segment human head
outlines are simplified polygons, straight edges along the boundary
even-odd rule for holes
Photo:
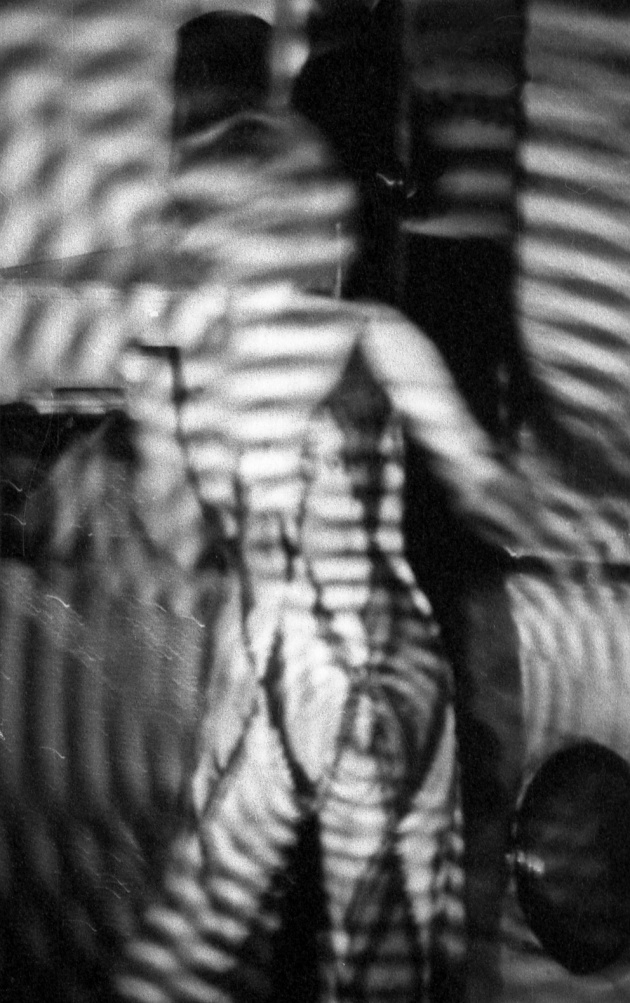
[[[198,133],[179,144],[172,189],[178,219],[180,249],[193,256],[210,257],[221,266],[226,266],[231,282],[266,281],[290,282],[307,291],[332,292],[339,268],[353,253],[354,188],[344,177],[322,136],[305,120],[290,111],[275,113],[246,111]]]

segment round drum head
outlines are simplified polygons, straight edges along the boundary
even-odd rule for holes
[[[547,952],[570,971],[581,974],[595,972],[618,960],[630,942],[630,768],[623,758],[595,742],[579,742],[551,756],[536,773],[527,788],[515,818],[513,860],[519,902],[530,926]]]

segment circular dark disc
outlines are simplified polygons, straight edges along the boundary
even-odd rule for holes
[[[528,785],[515,817],[513,859],[519,902],[529,924],[548,954],[574,973],[585,974],[598,971],[620,958],[630,943],[630,767],[620,756],[596,742],[584,741],[557,752],[544,763]]]

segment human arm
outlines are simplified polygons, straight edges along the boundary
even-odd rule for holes
[[[395,309],[376,304],[363,306],[364,329],[362,347],[371,369],[403,421],[407,434],[422,450],[433,473],[447,490],[454,508],[483,536],[493,543],[510,549],[517,548],[530,534],[536,515],[531,486],[509,457],[503,454],[496,443],[473,416],[445,361],[432,341],[404,315]]]

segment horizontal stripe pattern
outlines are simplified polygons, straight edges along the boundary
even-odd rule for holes
[[[630,242],[630,206],[626,167],[628,151],[628,82],[630,78],[630,21],[622,7],[601,12],[594,4],[535,3],[528,9],[527,80],[523,98],[527,129],[520,153],[523,176],[519,198],[520,239],[517,247],[520,272],[517,305],[523,340],[534,375],[544,389],[553,423],[549,436],[537,427],[538,438],[524,438],[525,466],[538,491],[547,519],[545,548],[578,553],[589,559],[627,560],[628,413],[626,405],[630,367],[627,321],[630,305],[627,259]]]
[[[458,238],[485,237],[506,241],[513,235],[518,121],[518,95],[521,78],[519,51],[524,26],[521,7],[512,0],[485,0],[472,5],[456,0],[407,0],[402,44],[406,63],[405,99],[399,127],[401,144],[408,167],[412,195],[402,228],[429,236]]]
[[[2,14],[0,89],[3,95],[0,122],[0,226],[3,266],[88,252],[147,238],[154,232],[163,199],[164,179],[168,164],[168,132],[170,124],[170,75],[174,46],[167,18],[141,0],[125,7],[102,0],[97,4],[60,4],[46,13],[27,3],[11,4]]]
[[[579,475],[577,486],[564,480],[565,471],[554,467],[556,457],[524,457],[521,464],[527,481],[535,487],[536,503],[544,516],[537,546],[588,556],[625,557],[627,518],[625,506],[627,432],[623,407],[610,402],[623,400],[625,389],[625,346],[623,322],[627,298],[623,266],[626,200],[623,175],[619,168],[625,156],[624,133],[625,97],[617,83],[620,74],[604,50],[615,48],[615,60],[624,56],[622,29],[610,41],[610,25],[593,12],[581,21],[557,8],[535,6],[530,22],[530,64],[535,76],[526,93],[526,110],[530,125],[522,156],[526,178],[521,200],[523,238],[518,247],[524,280],[519,290],[524,336],[532,365],[551,395],[556,418],[574,441],[600,458],[605,472],[616,478],[618,495],[599,497],[586,475]],[[305,639],[291,655],[291,669],[295,669],[295,690],[299,691],[307,677],[318,679],[317,667],[339,634],[351,638],[344,648],[358,652],[350,660],[353,665],[362,661],[361,651],[369,650],[370,668],[381,674],[399,696],[397,667],[410,665],[415,650],[434,644],[427,620],[416,616],[419,600],[412,602],[403,588],[398,594],[390,579],[381,580],[376,591],[387,598],[367,602],[365,583],[373,569],[373,555],[366,557],[369,535],[362,524],[359,531],[334,526],[335,492],[347,493],[347,488],[331,476],[330,484],[317,487],[310,497],[318,503],[318,546],[313,569],[299,569],[305,591],[311,588],[304,613],[296,599],[295,620],[287,623],[287,637],[298,638],[297,624],[313,602],[313,593],[325,597],[324,608],[333,609],[334,632],[327,623],[323,642],[321,618],[308,628],[322,646],[311,651]],[[292,385],[284,387],[283,367],[269,368],[267,381],[255,379],[256,350],[247,361],[237,356],[226,385],[233,414],[239,417],[232,431],[241,447],[240,472],[244,482],[254,485],[251,496],[255,516],[250,530],[252,576],[257,579],[272,552],[278,556],[277,569],[263,581],[286,575],[296,527],[284,526],[276,514],[299,509],[300,465],[298,443],[311,403],[326,385],[331,369],[313,375],[317,360],[308,359]],[[503,120],[503,110],[511,100],[512,76],[502,76],[503,63],[491,73],[473,78],[470,68],[453,72],[443,85],[437,69],[426,69],[426,76],[414,81],[415,88],[438,96],[427,111],[439,120],[432,132],[434,143],[449,163],[437,186],[438,202],[455,207],[450,232],[460,235],[475,232],[503,236],[511,227],[512,159],[513,123],[508,113]],[[540,722],[540,729],[566,729],[585,711],[582,689],[588,658],[595,660],[606,692],[618,692],[610,675],[615,660],[609,651],[617,642],[623,618],[610,610],[610,602],[596,589],[592,598],[564,583],[525,595],[516,588],[514,595],[516,615],[521,625],[524,651],[540,653],[541,663],[558,661],[561,652],[582,669],[578,676],[571,677],[569,690],[555,692],[536,670],[535,658],[527,669],[532,722]],[[245,282],[274,282],[287,271],[301,280],[335,266],[340,254],[338,234],[334,226],[338,213],[345,211],[343,187],[329,204],[311,189],[304,201],[287,185],[287,199],[275,222],[270,224],[269,204],[263,199],[244,225],[228,260]],[[225,504],[230,492],[216,489],[216,473],[225,465],[224,432],[207,434],[216,417],[206,413],[209,385],[223,377],[221,369],[203,358],[199,365],[198,383],[190,376],[192,390],[182,409],[192,440],[196,437],[194,458],[205,471],[204,482],[209,505]],[[52,312],[47,320],[35,316],[25,323],[24,355],[15,360],[11,387],[17,386],[28,359],[36,360],[40,384],[51,370],[51,357],[46,354],[58,325],[58,316]],[[392,920],[393,934],[381,947],[382,953],[368,993],[381,994],[393,958],[401,961],[399,970],[406,978],[409,919],[397,885],[395,897],[399,915]],[[399,544],[395,490],[389,501],[371,515],[378,528],[371,530],[388,559],[377,561],[379,574],[401,573],[398,558],[388,560]],[[120,782],[121,800],[126,804],[143,803],[143,761],[136,726],[123,720],[113,741],[133,750],[136,767]],[[146,406],[151,429],[143,440],[147,458],[158,467],[164,458],[162,437],[174,430],[158,419],[160,407],[160,376],[139,405]],[[85,180],[79,193],[87,205],[92,199],[99,209],[95,216],[99,227],[111,219],[117,233],[127,225],[123,210],[117,206],[118,188],[105,185],[88,188]],[[243,915],[235,919],[217,891],[217,915],[223,917],[226,929],[234,934],[226,964],[230,966],[246,936],[250,916],[260,915],[255,897],[239,899],[235,890],[235,900],[243,903]],[[235,297],[231,322],[237,334],[266,332],[270,315],[276,324],[278,307],[243,308],[239,297]],[[323,838],[331,840],[341,830],[344,810],[343,783],[351,790],[352,770],[341,762],[332,789],[335,796],[328,804],[330,825]],[[64,792],[63,760],[48,759],[43,748],[35,758],[36,773],[45,778],[46,789]],[[33,714],[34,727],[42,729],[47,747],[65,750],[59,739],[64,729],[54,717],[49,720],[40,710]],[[172,309],[170,324],[177,323],[187,346],[194,341],[185,331],[200,314],[179,304]],[[283,240],[283,227],[293,228],[305,210],[315,222],[302,247],[298,239]],[[49,238],[61,241],[64,249],[80,245],[88,232],[70,218],[61,238]],[[284,846],[291,838],[295,818],[287,808],[287,826],[270,824],[272,845]],[[387,830],[387,819],[377,813],[376,824],[365,815],[365,831],[372,850]],[[345,706],[348,673],[324,663],[321,679],[328,679],[328,673],[341,680],[334,707]],[[170,970],[168,954],[145,947],[141,960],[153,971]],[[112,128],[113,139],[99,147],[103,157],[114,157],[120,136],[116,122],[109,121],[104,111],[98,129]],[[403,688],[404,698],[425,709],[434,682],[431,678],[427,689]],[[261,851],[257,861],[265,875],[283,867],[283,858]],[[221,820],[228,833],[236,831],[242,821],[243,805],[234,794],[233,817]],[[289,342],[293,331],[308,328],[310,307],[295,321],[290,319],[281,333]],[[210,224],[191,228],[191,240],[197,240],[199,248],[209,248]],[[317,691],[294,712],[296,722],[309,717],[309,708],[320,707]],[[370,611],[369,627],[376,652],[372,652],[361,634],[361,621],[366,603]],[[293,163],[298,190],[314,163],[306,159]],[[340,957],[347,957],[349,948],[344,928],[330,940]],[[40,683],[46,701],[57,701],[56,674]],[[95,75],[104,94],[110,93],[101,68],[88,59],[86,73]],[[436,41],[435,52],[441,54],[452,45],[452,38],[440,39],[436,26],[426,36]],[[521,511],[511,515],[508,507],[508,517],[500,517],[519,533],[526,515]],[[575,247],[573,228],[565,242],[563,221],[571,217],[585,254]],[[244,801],[251,793],[248,777],[235,772],[234,791],[245,790]],[[229,246],[231,221],[218,230],[221,254]],[[314,766],[301,756],[311,776],[320,777],[322,754],[316,751]],[[448,431],[435,452],[448,454],[457,438]],[[392,620],[405,638],[398,649],[389,641]],[[193,997],[204,992],[203,982],[195,982],[190,971],[187,992]],[[460,30],[453,15],[453,30],[460,40],[471,36],[469,19]],[[352,899],[352,887],[344,887],[340,876],[335,888],[344,901]],[[266,447],[276,434],[281,447],[271,463]],[[486,36],[478,43],[483,63],[487,60],[486,41],[492,51],[495,43]],[[288,423],[281,400],[296,402]],[[604,728],[603,720],[587,717],[589,728]],[[416,734],[422,735],[427,725],[413,717]],[[146,215],[148,202],[138,199],[138,216]],[[356,511],[351,497],[346,506],[349,523]],[[434,5],[440,16],[452,12],[446,4]],[[326,861],[333,874],[338,863],[332,853]],[[201,343],[206,336],[205,319],[197,329]],[[578,151],[571,146],[578,127],[581,131]],[[234,888],[248,883],[241,873],[235,877]],[[500,38],[496,45],[506,58],[511,57]],[[456,94],[457,114],[450,113],[452,92]],[[440,420],[433,421],[438,439],[444,430]],[[215,954],[211,966],[219,970],[224,962]],[[348,808],[348,816],[360,823],[361,804],[356,815]],[[287,361],[286,372],[294,372],[295,358]],[[37,634],[27,642],[37,648],[41,641]],[[36,128],[23,141],[34,145]],[[579,626],[569,638],[566,623]],[[321,749],[328,743],[328,731],[321,735]],[[176,995],[182,991],[176,977],[172,983]],[[191,374],[196,359],[185,359]],[[432,229],[445,232],[439,218]],[[298,653],[304,660],[303,673],[298,667]],[[615,709],[607,701],[604,709],[612,715]],[[400,881],[392,865],[391,882]],[[329,730],[335,733],[337,720],[334,716]],[[198,958],[193,945],[187,958]],[[625,656],[625,647],[619,642],[620,659]],[[79,318],[76,330],[82,330],[86,323]],[[20,158],[22,153],[14,148],[10,156]],[[66,356],[72,360],[77,354],[69,348]],[[444,844],[448,843],[448,826],[445,822]],[[225,175],[229,182],[235,177],[231,169]],[[432,658],[423,653],[425,669]],[[387,468],[387,460],[380,455],[381,467]],[[610,103],[601,99],[604,93],[610,93]],[[473,96],[460,101],[461,91]],[[374,451],[375,439],[371,439],[368,452]],[[573,69],[573,61],[582,68],[577,74]],[[355,845],[349,842],[344,851],[349,853]],[[474,48],[470,57],[473,65],[477,56]],[[87,40],[90,31],[79,25]],[[204,944],[197,950],[206,958]],[[30,240],[25,226],[24,245]],[[365,458],[356,461],[359,472]],[[260,561],[256,565],[255,552],[260,551]],[[396,464],[391,465],[392,476],[396,476]],[[366,761],[366,768],[374,769],[374,764]],[[71,628],[63,622],[62,633]],[[582,71],[593,62],[596,68]],[[294,738],[291,748],[300,749]],[[415,615],[417,632],[411,627]],[[171,912],[169,922],[178,923]],[[576,103],[574,96],[579,88],[580,96]],[[566,80],[572,87],[567,96]],[[563,254],[553,253],[561,245]],[[435,664],[439,677],[439,656]],[[408,992],[408,982],[400,991]],[[308,246],[309,255],[300,253]],[[321,341],[321,328],[315,338]],[[490,508],[496,499],[488,498]],[[194,897],[189,885],[187,895]],[[271,746],[278,738],[268,739]]]

